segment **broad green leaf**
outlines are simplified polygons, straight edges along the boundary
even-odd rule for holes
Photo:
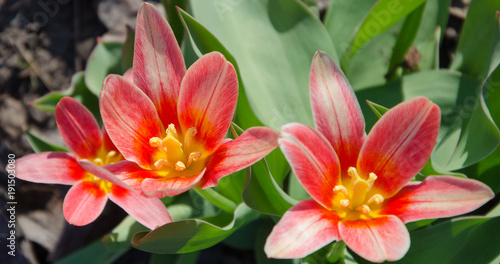
[[[343,241],[338,242],[336,241],[327,245],[315,252],[302,259],[301,262],[303,264],[315,264],[324,263],[322,264],[336,263],[344,260],[344,254],[346,246]]]
[[[121,57],[123,44],[116,42],[108,42],[101,41],[97,45],[92,52],[87,63],[85,71],[85,83],[89,89],[92,93],[98,96],[102,89],[102,85],[104,80],[107,75],[112,74],[122,74]]]
[[[263,159],[251,166],[251,173],[247,177],[247,184],[242,194],[243,200],[249,207],[259,212],[271,215],[277,215],[281,216],[285,212],[296,202],[283,191],[276,182],[270,173],[265,159]]]
[[[124,72],[131,68],[132,68],[133,64],[134,50],[135,32],[131,27],[127,25],[126,28],[126,37],[121,53],[121,64],[122,72]]]
[[[183,9],[185,9],[187,5],[187,0],[161,0],[161,1],[163,5],[167,16],[167,20],[173,31],[176,38],[178,44],[181,46],[184,35],[184,28],[180,18],[179,17],[176,9],[177,7]]]
[[[57,151],[68,152],[68,150],[62,147],[52,144],[33,133],[29,131],[25,131],[25,134],[30,145],[36,153],[48,151]]]
[[[336,58],[332,43],[325,29],[319,20],[301,3],[297,0],[278,0],[220,1],[195,0],[190,3],[195,18],[212,32],[235,58],[239,66],[241,77],[249,103],[258,119],[268,126],[278,129],[284,124],[293,121],[312,124],[312,114],[309,101],[309,70],[314,53],[318,50],[323,50]]]
[[[372,9],[363,22],[354,40],[350,54],[352,56],[360,49],[364,46],[364,44],[374,37],[385,31],[395,24],[425,2],[425,0],[399,1],[400,0],[380,0]]]
[[[477,93],[476,98],[472,97],[476,104],[470,106],[473,109],[463,111],[457,122],[438,143],[436,148],[431,157],[435,168],[440,171],[453,171],[475,164],[489,155],[496,149],[500,142],[500,131],[493,121],[486,103],[484,99],[483,91],[487,90],[486,83]]]
[[[132,240],[132,246],[143,251],[154,253],[163,254],[185,253],[192,252],[207,248],[216,244],[223,240],[240,227],[256,219],[260,215],[243,204],[240,204],[236,209],[232,215],[221,211],[217,216],[200,219],[194,219],[182,220],[170,223],[156,229],[150,232],[140,232],[135,234]]]
[[[228,213],[232,213],[236,209],[237,205],[236,203],[222,195],[218,192],[212,188],[208,188],[204,189],[193,188],[194,191],[203,198],[211,203],[223,211]]]
[[[98,107],[98,100],[97,96],[90,92],[85,84],[84,77],[84,72],[78,72],[73,75],[71,80],[71,84],[69,88],[63,91],[59,92],[52,92],[37,99],[30,104],[35,108],[43,111],[55,113],[55,108],[60,99],[66,96],[72,97],[81,103],[89,109],[100,123],[100,115]]]
[[[222,243],[229,246],[237,249],[248,250],[253,250],[256,238],[256,230],[259,226],[260,222],[258,219],[238,229],[233,233],[226,238]]]
[[[498,29],[499,25],[497,11],[500,10],[500,0],[492,0],[490,1],[472,1],[469,7],[466,19],[462,28],[461,35],[457,48],[454,59],[450,68],[455,69],[475,77],[484,78],[495,68],[497,63],[491,63],[491,60],[499,60],[498,56],[491,58],[491,50],[500,48],[498,43],[499,39]]]
[[[91,244],[80,250],[66,257],[61,260],[56,262],[56,264],[87,264],[91,263],[108,264],[114,263],[115,260],[125,253],[129,249],[124,249],[117,251],[108,251],[100,241],[96,241]]]
[[[130,243],[131,239],[135,233],[142,231],[147,231],[148,229],[138,222],[133,218],[131,216],[127,216],[124,220],[107,235],[102,238],[101,241],[105,246],[108,251],[113,252],[119,251],[130,248]]]
[[[290,196],[294,199],[299,200],[310,199],[310,195],[307,192],[294,173],[291,170],[288,183],[288,192]]]
[[[241,170],[228,176],[224,177],[218,182],[217,189],[219,193],[228,198],[237,204],[241,203],[242,199],[241,195],[245,185],[246,179],[246,174],[245,170]]]
[[[396,263],[426,263],[430,264],[455,263],[489,263],[500,255],[500,224],[500,217],[493,217],[491,218],[462,218],[438,224],[429,228],[411,232],[411,246],[405,257]]]
[[[241,78],[240,70],[236,61],[232,55],[228,51],[219,41],[216,37],[183,10],[179,9],[179,13],[190,38],[190,42],[195,49],[199,56],[214,51],[221,52],[234,66],[238,74],[239,88],[239,93],[236,112],[234,120],[237,125],[245,129],[256,126],[264,126],[255,115],[250,107]],[[270,169],[275,180],[280,184],[288,172],[289,168],[281,151],[278,149],[272,152],[267,156]]]
[[[373,5],[376,3],[376,0],[331,0],[330,6],[327,10],[324,23],[335,48],[336,52],[340,58],[350,58],[348,51],[357,31]],[[345,69],[344,61],[341,61],[342,68]]]

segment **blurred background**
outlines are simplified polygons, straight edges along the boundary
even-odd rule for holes
[[[65,90],[70,86],[72,75],[84,69],[91,52],[100,38],[121,41],[125,39],[127,25],[134,27],[136,13],[142,0],[0,0],[0,168],[0,196],[2,212],[0,219],[0,263],[50,263],[60,259],[108,233],[126,216],[125,212],[112,203],[108,203],[104,213],[92,224],[82,227],[75,227],[66,223],[62,214],[62,202],[68,186],[35,184],[16,180],[16,251],[16,257],[7,256],[5,243],[9,230],[7,226],[7,174],[5,170],[9,154],[14,154],[18,158],[33,152],[23,131],[29,129],[53,143],[63,145],[57,129],[54,116],[30,107],[30,102],[50,92]],[[453,0],[448,23],[440,49],[440,67],[447,68],[458,41],[461,28],[470,0]],[[212,248],[202,251],[199,260],[205,263],[253,263],[252,251],[233,249],[223,245],[218,245]],[[131,250],[114,263],[149,263],[149,254],[136,250]],[[330,0],[317,1],[319,13],[323,14]],[[163,11],[160,1],[147,1],[156,5]],[[406,60],[410,65],[412,57]]]

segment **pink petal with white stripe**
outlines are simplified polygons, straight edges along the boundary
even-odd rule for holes
[[[205,168],[197,175],[189,177],[163,178],[148,178],[143,180],[141,186],[144,194],[149,197],[153,197],[162,198],[166,196],[174,196],[184,192],[194,187],[202,178],[207,168]]]
[[[208,158],[207,165],[207,170],[203,178],[197,186],[202,189],[210,187],[216,186],[221,178],[251,165],[263,158],[278,146],[278,140],[279,134],[275,131],[266,127],[254,127],[247,130],[234,140],[228,141],[224,143]]]
[[[152,101],[156,107],[161,121],[166,126],[171,123],[178,126],[177,113],[177,102],[179,95],[179,89],[181,81],[186,71],[184,60],[174,34],[171,28],[165,19],[153,5],[144,2],[138,11],[133,64],[133,72],[134,82]]]
[[[339,158],[325,137],[314,129],[306,125],[295,123],[291,123],[282,127],[282,136],[279,141],[280,147],[295,174],[308,193],[319,203],[326,208],[330,208],[334,194],[333,190],[336,185],[340,184],[340,173]]]
[[[107,201],[107,197],[104,191],[97,186],[89,182],[81,181],[72,186],[65,197],[63,204],[63,212],[66,219],[69,223],[78,226],[86,225],[92,222],[102,213]]]
[[[274,228],[268,238],[264,247],[264,251],[269,258],[303,258],[335,240],[339,240],[338,221],[338,216],[335,212],[327,210],[313,200],[303,200],[294,206],[286,212]]]
[[[182,82],[179,98],[179,120],[184,134],[191,127],[196,128],[197,132],[195,136],[196,141],[203,144],[206,151],[212,152],[220,145],[226,134],[235,111],[238,94],[238,81],[235,69],[232,64],[225,59],[223,55],[217,52],[213,52],[203,56],[192,65],[188,70]]]
[[[407,229],[400,219],[395,216],[390,215],[368,220],[346,221],[339,222],[338,226],[341,239],[345,241],[346,245],[357,254],[367,260],[379,263],[385,261],[395,261],[401,259],[406,253],[410,246],[410,237]]]
[[[440,112],[439,107],[426,98],[422,97],[418,97],[406,102],[401,103],[388,111],[382,117],[374,126],[367,137],[359,156],[357,168],[360,175],[368,177],[369,173],[375,173],[378,177],[373,187],[378,190],[381,195],[387,198],[393,195],[409,182],[424,166],[428,160],[434,147],[438,133],[440,124]]]
[[[365,130],[365,122],[357,99],[347,79],[341,70],[331,58],[328,54],[318,51],[313,58],[310,74],[310,96],[314,119],[314,123],[317,130],[323,134],[331,144],[338,155],[342,169],[345,173],[349,167],[355,167],[358,155],[366,136]]]
[[[23,180],[40,183],[72,185],[85,177],[86,172],[77,162],[74,154],[62,152],[43,152],[28,155],[16,160],[16,177]]]
[[[137,221],[150,229],[154,229],[157,227],[173,221],[164,204],[158,198],[147,198],[140,195],[133,191],[128,191],[124,190],[119,192],[110,192],[108,198],[121,207]]]
[[[81,158],[91,158],[95,156],[100,148],[101,147],[102,137],[101,131],[97,122],[91,112],[80,103],[71,97],[63,97],[56,106],[55,116],[56,114],[56,121],[61,135],[64,141],[70,150]]]
[[[492,190],[485,184],[476,180],[449,176],[429,176],[422,182],[411,182],[395,195],[385,202],[380,214],[394,215],[399,217],[405,223],[425,219],[448,217],[464,214],[477,209],[495,196]]]
[[[139,89],[133,84],[127,81],[124,77],[117,75],[109,75],[104,82],[104,88],[101,93],[100,98],[100,108],[102,117],[108,133],[113,142],[127,160],[135,161],[140,165],[147,168],[154,163],[153,156],[158,149],[150,146],[149,140],[153,137],[161,137],[161,133],[162,125],[159,120],[155,107],[149,98]]]

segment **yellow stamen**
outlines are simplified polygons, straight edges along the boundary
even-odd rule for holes
[[[369,206],[365,204],[361,206],[356,208],[356,209],[354,210],[359,211],[366,215],[370,213],[370,211],[371,211]]]
[[[188,129],[184,138],[185,149],[187,149],[188,150],[193,142],[194,137],[197,133],[197,131],[195,127],[192,127]]]
[[[97,158],[95,159],[94,160],[94,164],[99,165],[97,166],[101,166],[105,164],[103,162],[102,159],[98,158]]]
[[[165,167],[172,167],[173,169],[174,165],[173,165],[165,159],[160,159],[154,163],[155,168],[158,170],[159,170]]]
[[[347,196],[348,194],[348,192],[346,188],[344,188],[346,187],[342,185],[338,185],[334,187],[333,192],[336,194],[340,192]]]
[[[369,199],[367,203],[368,205],[373,203],[378,204],[382,204],[384,202],[384,198],[380,194],[376,194],[374,195]]]
[[[345,200],[340,200],[340,203],[341,207],[346,208],[352,208],[351,203],[348,199],[343,199]]]
[[[347,172],[349,177],[354,178],[359,178],[356,168],[352,167],[349,167]]]
[[[150,146],[154,147],[157,148],[155,147],[160,147],[162,144],[162,140],[158,137],[152,137],[149,141]]]
[[[179,161],[175,164],[175,170],[178,171],[182,171],[186,169],[186,165],[183,162]]]
[[[369,175],[369,177],[367,181],[372,187],[374,183],[377,178],[376,173],[375,175],[372,171]]]
[[[171,123],[168,127],[166,131],[167,136],[170,135],[171,135],[177,139],[178,137],[178,135],[176,129],[175,130],[175,125]]]
[[[202,153],[200,152],[193,152],[189,154],[188,160],[186,166],[187,167],[188,167],[193,163],[191,162],[196,162],[201,156]]]

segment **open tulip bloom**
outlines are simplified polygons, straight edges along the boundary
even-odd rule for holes
[[[41,183],[73,185],[69,190],[64,200],[63,211],[66,220],[71,224],[79,226],[91,223],[100,215],[106,203],[108,198],[121,207],[129,214],[142,224],[151,229],[173,221],[163,203],[158,198],[146,198],[137,193],[107,170],[106,167],[116,162],[122,161],[123,157],[110,140],[104,128],[101,130],[92,114],[83,105],[69,97],[60,100],[56,107],[56,121],[63,140],[72,153],[60,152],[45,152],[28,155],[17,160],[17,177],[24,180]]]
[[[373,262],[393,261],[401,259],[410,248],[410,235],[404,223],[425,219],[454,216],[473,211],[495,196],[492,190],[480,181],[450,176],[430,176],[421,182],[409,182],[425,165],[430,156],[436,141],[440,124],[440,108],[427,99],[419,97],[400,104],[386,112],[366,136],[363,116],[354,93],[343,73],[326,53],[317,52],[313,59],[310,74],[310,94],[316,130],[308,126],[294,123],[283,126],[279,143],[296,176],[312,198],[300,202],[287,211],[272,231],[266,242],[265,251],[269,258],[300,258],[312,253],[333,241],[343,240],[349,248],[362,257]]]
[[[277,147],[278,133],[268,128],[260,127],[250,128],[234,140],[224,139],[236,108],[238,92],[238,79],[233,65],[225,59],[222,54],[215,52],[204,55],[187,70],[181,52],[171,28],[155,7],[149,4],[143,4],[138,12],[133,67],[125,76],[111,75],[106,78],[100,97],[100,108],[104,123],[112,140],[128,162],[117,163],[110,169],[121,179],[145,196],[160,197],[176,195],[193,187],[204,188],[215,186],[221,178],[248,166],[259,160]]]

